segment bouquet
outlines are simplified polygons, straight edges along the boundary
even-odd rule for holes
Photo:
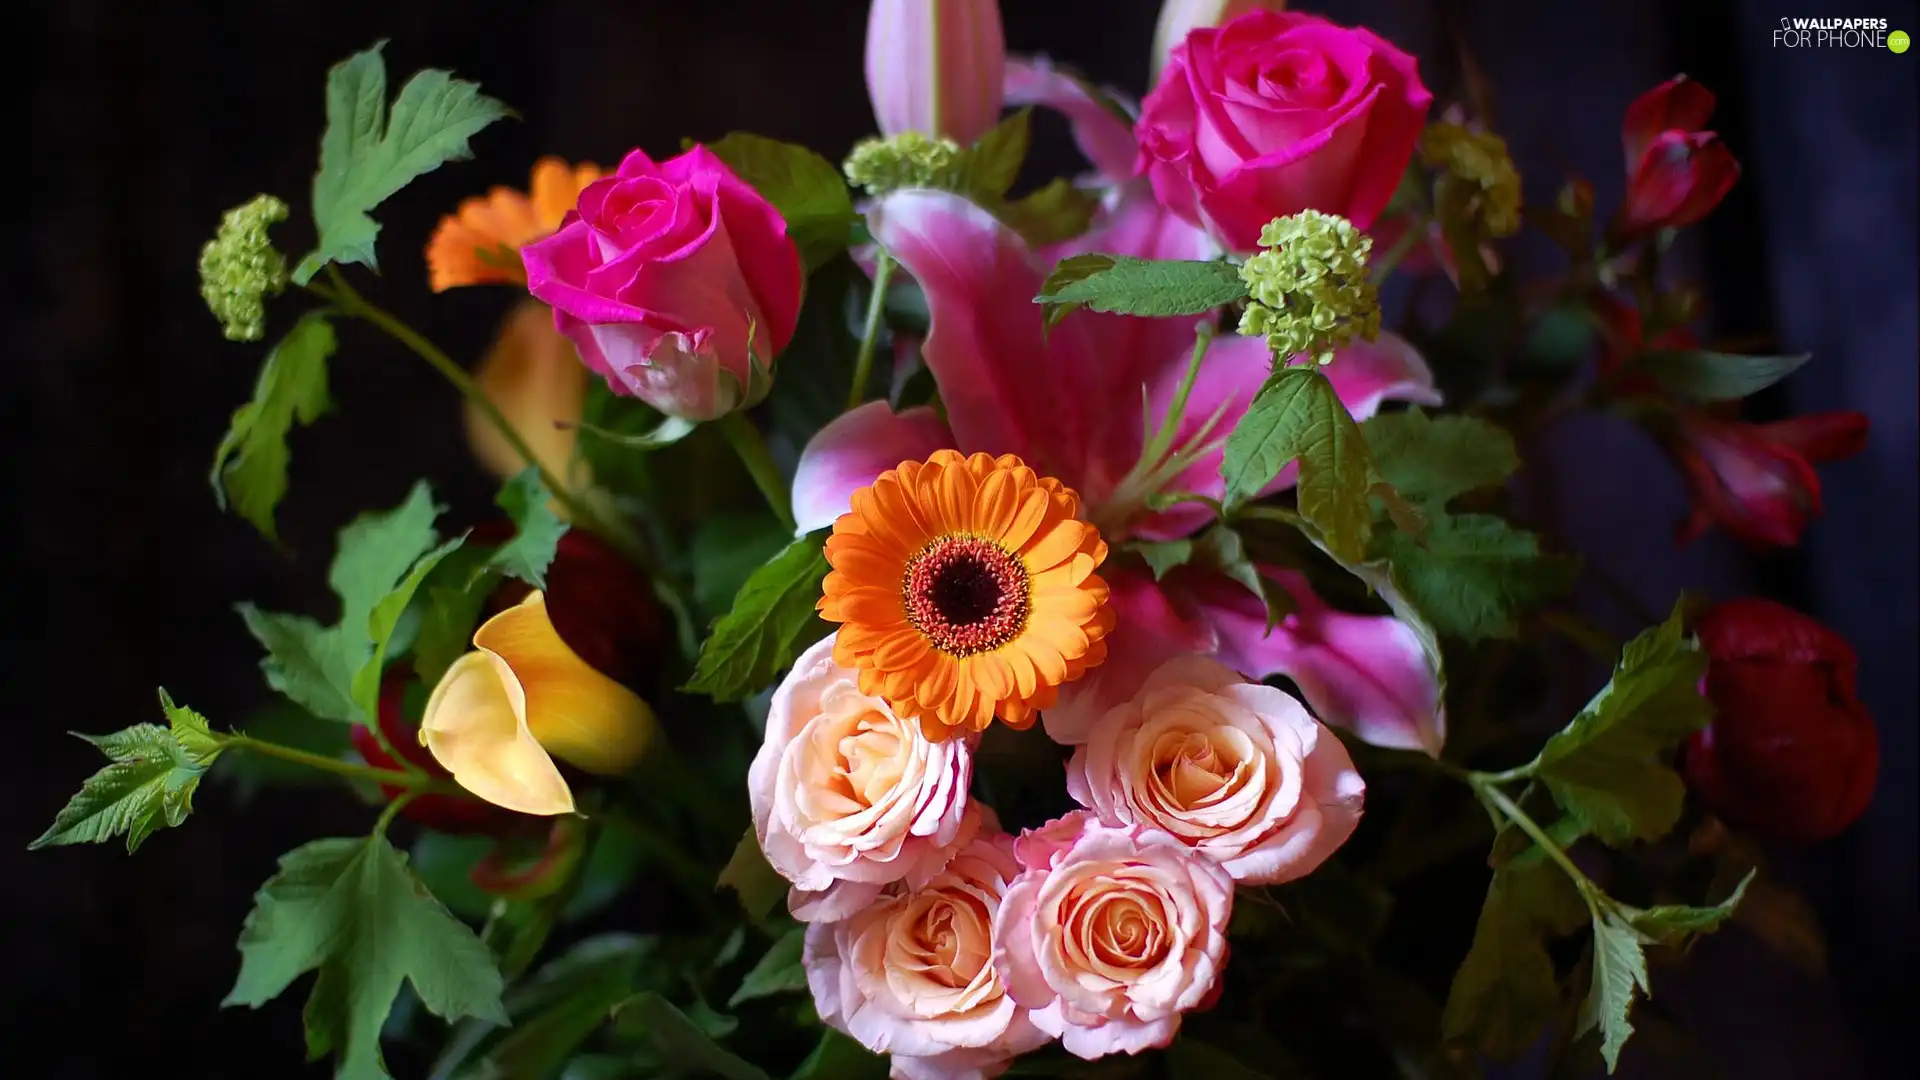
[[[296,429],[330,420],[332,361],[356,335],[387,334],[446,377],[462,400],[475,459],[502,481],[494,509],[443,507],[429,484],[344,526],[327,576],[338,606],[301,614],[240,607],[278,706],[218,724],[161,690],[159,719],[88,738],[107,759],[33,846],[146,839],[186,822],[202,781],[337,780],[369,806],[365,834],[312,840],[286,853],[242,926],[231,1005],[258,1006],[306,983],[305,1047],[344,1077],[542,1077],[1467,1076],[1534,1050],[1563,1069],[1615,1068],[1664,964],[1753,904],[1786,902],[1764,873],[1762,841],[1821,841],[1849,825],[1872,794],[1878,746],[1845,639],[1771,601],[1680,596],[1669,613],[1646,612],[1556,537],[1513,483],[1540,432],[1577,410],[1625,416],[1666,449],[1693,498],[1679,541],[1718,527],[1757,547],[1793,546],[1819,508],[1818,462],[1857,452],[1868,432],[1856,413],[1743,422],[1740,403],[1808,360],[1703,347],[1696,296],[1662,262],[1739,178],[1705,87],[1680,76],[1623,105],[1624,200],[1604,209],[1579,176],[1534,204],[1479,94],[1436,103],[1414,58],[1377,34],[1264,2],[1166,0],[1150,90],[1138,101],[1039,57],[1009,56],[992,0],[872,0],[865,71],[879,131],[840,159],[745,131],[593,164],[540,159],[525,191],[499,187],[460,204],[425,241],[432,291],[491,286],[504,298],[498,341],[472,371],[368,297],[383,236],[374,212],[418,176],[462,159],[509,107],[443,70],[421,70],[391,94],[381,44],[332,67],[304,255],[288,257],[289,202],[266,193],[228,212],[199,260],[207,306],[230,341],[273,341],[212,460],[212,496],[274,543]],[[1032,184],[1025,168],[1033,109],[1065,116],[1088,171]],[[1585,578],[1641,626],[1623,642],[1568,597]],[[1504,250],[1525,229],[1559,252],[1549,273],[1523,278]]]

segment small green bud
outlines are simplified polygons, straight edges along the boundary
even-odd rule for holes
[[[906,132],[892,137],[868,139],[856,144],[842,168],[850,183],[876,196],[904,188],[932,188],[944,190],[963,190],[969,153],[952,139],[931,137],[917,132]]]
[[[202,295],[211,313],[220,321],[226,339],[238,341],[256,341],[265,335],[265,300],[280,294],[289,282],[285,258],[273,247],[267,233],[270,226],[288,218],[289,206],[273,196],[263,194],[226,212],[215,237],[204,246],[199,261]]]
[[[1260,236],[1261,251],[1248,259],[1238,271],[1249,289],[1250,301],[1237,327],[1243,336],[1264,336],[1277,361],[1308,353],[1319,364],[1330,363],[1336,349],[1358,338],[1375,339],[1381,326],[1377,290],[1367,274],[1366,263],[1373,242],[1343,217],[1309,210],[1268,222]]]
[[[1451,179],[1464,196],[1456,207],[1441,206],[1442,213],[1451,211],[1468,216],[1475,231],[1486,238],[1502,238],[1518,232],[1521,222],[1521,180],[1504,140],[1491,132],[1474,131],[1462,125],[1443,121],[1430,124],[1421,135],[1419,150],[1423,163],[1443,173],[1442,184]]]

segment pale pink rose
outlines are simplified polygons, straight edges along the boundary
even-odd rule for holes
[[[1021,872],[1010,837],[995,831],[984,832],[955,855],[945,870],[921,887],[890,886],[879,900],[838,923],[814,923],[807,929],[803,961],[820,1019],[875,1052],[892,1054],[892,1075],[910,1080],[984,1080],[1002,1073],[1012,1059],[1051,1040],[1007,994],[992,959],[995,919],[1008,886]]]
[[[865,65],[867,83],[878,127],[883,135],[891,136],[910,131],[950,138],[965,147],[994,127],[1001,112],[1006,55],[998,0],[872,0],[867,27]]]
[[[793,884],[789,910],[804,922],[842,919],[875,900],[887,886],[899,881],[918,889],[944,869],[956,848],[968,842],[981,826],[981,812],[969,802],[972,745],[962,738],[933,743],[915,722],[896,717],[884,700],[858,691],[856,673],[832,663],[833,634],[803,653],[772,698],[763,743],[749,771],[748,785],[756,835],[771,866]]]
[[[1365,787],[1343,744],[1286,691],[1248,681],[1215,659],[1194,655],[1170,659],[1149,676],[1133,700],[1109,711],[1095,725],[1068,765],[1068,792],[1110,825],[1145,825],[1165,831],[1220,864],[1242,884],[1265,885],[1294,880],[1313,871],[1351,836],[1361,816]]]
[[[1254,250],[1261,228],[1271,219],[1312,209],[1345,217],[1364,230],[1386,205],[1405,172],[1432,101],[1420,80],[1414,58],[1367,30],[1342,28],[1316,16],[1256,9],[1218,28],[1196,29],[1174,48],[1159,83],[1143,102],[1136,133],[1141,149],[1137,170],[1147,174],[1165,207],[1208,231],[1225,246],[1238,251]]]
[[[1032,1011],[1032,1020],[1041,1030],[1060,1037],[1067,1051],[1088,1060],[1119,1052],[1132,1054],[1169,1044],[1179,1029],[1182,1014],[1209,1001],[1225,962],[1234,883],[1227,871],[1163,831],[1136,826],[1112,828],[1088,817],[1075,841],[1051,860],[1049,868],[1026,870],[1007,891],[995,922],[995,962],[1013,1000]]]
[[[573,341],[583,361],[617,393],[637,397],[667,414],[706,421],[754,403],[754,393],[764,395],[773,360],[794,333],[805,280],[797,248],[781,215],[706,147],[697,147],[659,164],[637,149],[626,157],[616,174],[588,185],[556,234],[522,248],[530,293],[554,308],[556,327]]]

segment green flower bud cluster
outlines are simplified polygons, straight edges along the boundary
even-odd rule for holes
[[[1373,241],[1342,217],[1309,210],[1268,222],[1258,239],[1263,250],[1249,258],[1238,271],[1249,289],[1250,301],[1239,322],[1239,334],[1264,336],[1278,362],[1295,356],[1309,353],[1318,364],[1328,364],[1338,348],[1358,338],[1375,339],[1381,326],[1377,289],[1368,276],[1365,264]]]
[[[267,233],[270,226],[288,218],[289,206],[273,196],[263,194],[226,212],[215,237],[204,246],[199,262],[202,295],[211,313],[220,321],[226,339],[238,341],[258,341],[265,333],[265,301],[283,291],[289,281],[285,258],[273,247]]]
[[[844,173],[851,184],[875,196],[906,188],[933,188],[943,190],[964,190],[970,153],[952,139],[931,137],[917,132],[906,132],[889,138],[871,138],[856,144],[843,166]]]
[[[1511,237],[1521,226],[1521,180],[1504,140],[1491,132],[1474,131],[1462,125],[1443,121],[1430,124],[1421,135],[1419,151],[1423,163],[1443,173],[1442,186],[1452,186],[1462,194],[1457,202],[1443,194],[1440,199],[1442,213],[1454,212],[1469,216],[1476,232],[1487,238]]]

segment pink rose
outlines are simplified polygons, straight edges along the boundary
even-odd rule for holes
[[[882,899],[836,924],[815,923],[807,928],[803,961],[818,1013],[824,1022],[876,1052],[892,1054],[892,1075],[907,1080],[981,1080],[1001,1074],[1014,1057],[1044,1045],[1051,1038],[1032,1023],[1027,1011],[1008,997],[992,959],[995,919],[1008,886],[1021,873],[1008,836],[997,832],[981,835],[955,856],[946,869],[920,888],[890,887]]]
[[[626,157],[616,174],[585,187],[574,212],[554,235],[521,249],[531,293],[554,308],[557,328],[572,340],[584,362],[618,392],[637,397],[668,415],[708,421],[755,402],[765,392],[773,359],[792,336],[800,307],[804,277],[800,257],[780,214],[706,148],[700,146],[661,164],[636,149]]]
[[[1091,729],[1089,742],[1077,748],[1068,768],[1068,791],[1109,825],[1143,825],[1162,830],[1223,866],[1239,882],[1259,886],[1293,880],[1312,872],[1353,834],[1361,815],[1365,786],[1342,743],[1283,690],[1248,681],[1218,661],[1201,655],[1170,659],[1150,675],[1132,701],[1108,711]]]
[[[1062,1039],[1066,1050],[1088,1060],[1117,1052],[1134,1053],[1167,1045],[1177,1033],[1183,1013],[1209,1002],[1225,962],[1234,883],[1224,869],[1165,832],[1141,827],[1113,828],[1088,818],[1078,838],[1046,867],[1029,869],[1008,888],[994,924],[995,962],[1015,1002],[1030,1009],[1035,1026]]]
[[[1342,215],[1364,230],[1386,205],[1408,166],[1431,102],[1412,57],[1365,29],[1348,29],[1306,14],[1255,10],[1219,28],[1196,29],[1174,50],[1160,82],[1144,101],[1136,132],[1141,149],[1137,169],[1150,177],[1156,196],[1170,211],[1210,231],[1223,245],[1242,252],[1255,249],[1261,228],[1272,219],[1310,209]]]
[[[879,897],[887,886],[898,881],[919,889],[944,869],[956,848],[968,842],[981,826],[981,812],[969,800],[972,746],[964,739],[929,741],[917,722],[897,718],[883,699],[860,693],[856,673],[832,662],[833,634],[804,653],[773,695],[762,746],[748,772],[749,793],[756,835],[771,866],[794,885],[788,906],[802,922],[844,919]]]

